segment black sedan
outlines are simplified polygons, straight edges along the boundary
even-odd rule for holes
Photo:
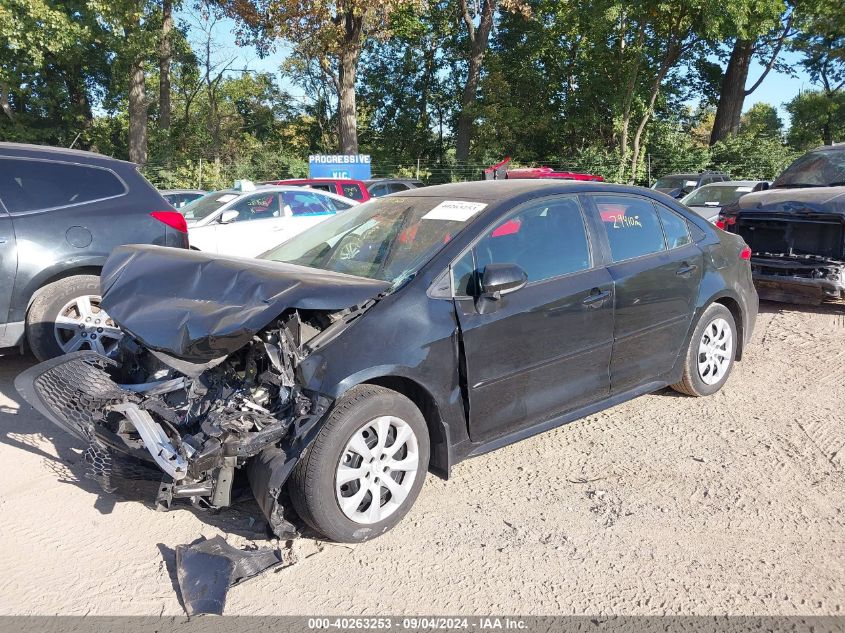
[[[228,506],[235,470],[245,468],[253,492],[272,529],[281,537],[294,531],[282,508],[284,487],[301,519],[323,534],[337,541],[363,541],[389,530],[406,514],[420,491],[427,469],[447,478],[453,464],[667,386],[696,397],[719,391],[751,336],[758,309],[745,242],[722,231],[666,196],[646,189],[584,182],[501,181],[445,185],[374,200],[325,221],[255,260],[148,246],[117,248],[102,273],[103,305],[126,334],[114,359],[83,351],[36,366],[19,377],[16,385],[28,401],[59,425],[91,445],[89,454],[111,457],[97,460],[92,474],[104,483],[151,465],[162,479],[157,505],[166,509],[175,498],[190,498],[197,506]]]

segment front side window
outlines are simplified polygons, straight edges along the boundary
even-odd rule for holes
[[[580,205],[574,196],[562,196],[531,205],[497,224],[465,255],[452,266],[455,295],[475,295],[481,290],[480,283],[485,267],[489,264],[509,263],[518,265],[527,273],[529,283],[541,281],[591,268],[590,248]]]
[[[332,199],[318,193],[303,190],[302,192],[284,192],[282,195],[282,203],[285,216],[308,216],[334,214],[336,211],[336,203]]]
[[[342,195],[351,199],[358,201],[364,200],[364,195],[362,189],[358,184],[353,183],[349,184],[345,183],[341,185]]]
[[[226,210],[234,210],[239,212],[235,222],[249,221],[279,217],[280,213],[278,194],[272,193],[262,193],[246,197],[232,205]]]
[[[0,198],[8,210],[13,214],[67,206],[120,196],[126,193],[126,186],[113,172],[107,169],[82,165],[40,160],[0,159]]]
[[[666,248],[663,232],[655,209],[651,202],[645,199],[623,196],[595,196],[594,199],[609,241],[613,261],[618,262],[662,251]]]

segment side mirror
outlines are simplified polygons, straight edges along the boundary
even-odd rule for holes
[[[490,264],[485,267],[482,279],[483,294],[482,297],[488,299],[497,300],[503,295],[514,292],[524,287],[528,282],[528,277],[526,272],[522,268],[515,264],[506,263],[504,264]]]
[[[236,220],[240,215],[239,211],[235,210],[225,210],[221,215],[219,221],[223,224],[227,224],[232,222]]]

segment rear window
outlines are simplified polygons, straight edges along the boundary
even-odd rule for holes
[[[618,262],[662,251],[666,249],[663,231],[654,206],[648,200],[618,195],[620,196],[595,196],[595,202],[601,216],[602,223],[607,233],[613,261]]]
[[[109,169],[81,165],[41,160],[0,159],[0,199],[11,214],[22,213],[72,205],[119,196],[126,193],[125,184]]]
[[[364,199],[364,194],[361,187],[358,184],[353,183],[349,184],[341,184],[342,194],[343,195],[354,200],[360,201]]]

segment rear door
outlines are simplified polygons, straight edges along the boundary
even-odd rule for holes
[[[3,338],[8,320],[10,301],[17,270],[17,262],[16,241],[11,218],[0,203],[0,341]]]
[[[606,397],[610,388],[608,375],[613,333],[613,284],[605,268],[594,265],[593,250],[577,196],[556,196],[524,205],[493,227],[452,266],[455,302],[462,335],[470,405],[469,433],[473,442],[486,441]],[[490,263],[519,265],[528,274],[528,286],[502,297],[486,310],[478,299],[484,268]]]
[[[612,393],[619,393],[655,380],[671,369],[684,344],[694,311],[703,267],[702,251],[692,242],[686,220],[669,209],[646,198],[630,194],[588,195],[592,201],[604,227],[612,262],[608,269],[614,283],[615,301],[614,343],[610,374]]]

